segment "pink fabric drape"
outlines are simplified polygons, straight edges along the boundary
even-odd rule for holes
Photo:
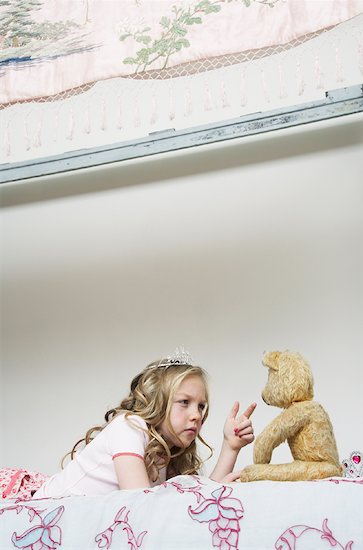
[[[363,12],[363,0],[224,0],[174,1],[118,0],[63,0],[59,3],[52,0],[32,0],[25,3],[20,0],[13,1],[0,7],[0,105],[40,98],[48,99],[75,89],[84,90],[96,81],[117,77],[142,78],[169,78],[182,73],[185,68],[191,73],[238,62],[244,52],[247,60],[257,51],[268,54],[278,47],[289,47],[324,29],[334,26]],[[209,60],[209,64],[202,64],[203,60]]]

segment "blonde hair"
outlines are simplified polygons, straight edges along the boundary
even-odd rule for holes
[[[146,431],[150,439],[145,449],[144,459],[146,468],[149,478],[153,481],[159,480],[159,470],[166,465],[169,474],[174,475],[198,473],[203,461],[198,455],[195,440],[186,448],[169,448],[159,429],[165,419],[169,432],[178,439],[170,423],[169,417],[174,395],[182,382],[188,377],[193,375],[200,377],[205,387],[206,399],[206,405],[203,411],[202,425],[208,416],[209,399],[206,373],[201,367],[177,363],[165,366],[165,359],[150,364],[132,380],[129,395],[121,401],[120,405],[106,412],[104,424],[89,429],[84,437],[78,441],[62,460],[62,468],[65,458],[70,455],[72,460],[76,452],[81,444],[87,445],[93,440],[97,433],[101,431],[118,415],[125,412],[126,419],[134,414],[140,416],[146,423],[147,427]],[[197,439],[209,449],[211,457],[213,450],[198,433]],[[138,429],[143,429],[132,423],[132,419],[127,421]]]

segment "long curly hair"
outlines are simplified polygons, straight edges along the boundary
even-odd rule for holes
[[[187,448],[174,447],[170,449],[160,431],[161,424],[165,420],[169,430],[174,437],[178,439],[170,423],[169,417],[174,395],[185,378],[194,375],[200,377],[205,387],[206,405],[203,411],[202,425],[208,416],[209,400],[207,378],[205,371],[200,367],[187,364],[172,364],[165,367],[165,359],[150,363],[144,370],[133,378],[128,396],[122,400],[120,404],[106,412],[104,425],[90,428],[85,434],[62,459],[62,467],[67,456],[73,459],[77,451],[82,447],[90,443],[118,414],[125,413],[125,419],[133,415],[138,415],[146,422],[149,441],[145,449],[144,459],[148,477],[154,482],[159,479],[159,470],[163,467],[167,467],[168,476],[186,474],[197,474],[203,462],[198,455],[195,439]],[[212,457],[213,450],[198,433],[197,439],[208,448]],[[134,427],[141,430],[143,429],[135,424],[129,418],[128,422]]]

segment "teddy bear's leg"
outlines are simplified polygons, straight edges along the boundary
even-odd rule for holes
[[[315,479],[322,479],[327,477],[340,476],[342,475],[340,467],[326,462],[311,462],[296,461],[286,464],[257,464],[248,466],[242,470],[240,480],[242,482],[263,480],[284,481],[299,481]]]
[[[302,462],[306,469],[307,475],[306,479],[323,479],[329,477],[340,477],[342,474],[342,466],[327,462]]]

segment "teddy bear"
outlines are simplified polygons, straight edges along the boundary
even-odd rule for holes
[[[342,469],[340,465],[336,443],[331,422],[324,408],[318,403],[313,400],[313,378],[311,370],[305,359],[298,353],[287,351],[273,351],[264,354],[262,364],[268,368],[268,381],[262,393],[262,397],[266,404],[275,406],[285,409],[263,431],[255,440],[254,451],[254,464],[246,467],[241,472],[240,482],[263,480],[287,481],[310,480],[342,475]],[[293,462],[285,464],[270,464],[273,449],[287,440],[293,457]]]

